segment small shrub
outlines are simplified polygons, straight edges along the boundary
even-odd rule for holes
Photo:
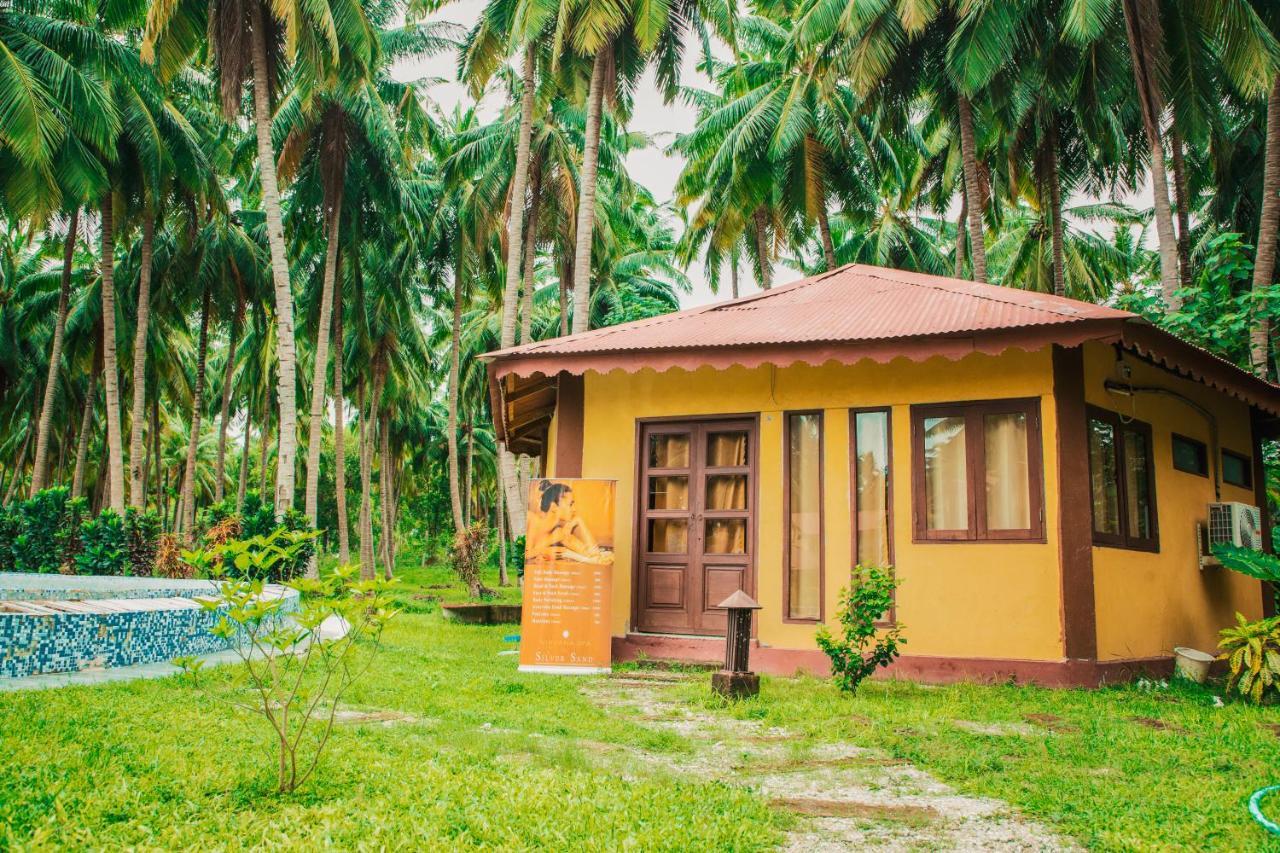
[[[158,541],[161,534],[162,524],[157,514],[152,511],[140,512],[135,508],[129,507],[124,517],[130,572],[133,576],[148,577],[153,575],[156,561]]]
[[[70,499],[68,488],[56,487],[40,491],[28,500],[18,501],[5,509],[4,518],[0,523],[0,546],[5,552],[5,561],[10,570],[22,572],[49,573],[69,570],[79,549],[79,530],[87,505],[84,499]]]
[[[491,592],[481,585],[479,570],[486,554],[489,536],[487,526],[482,522],[477,521],[455,535],[452,546],[451,563],[459,578],[466,584],[470,598],[481,598]]]
[[[893,595],[898,583],[890,570],[860,566],[854,569],[854,583],[851,589],[841,591],[842,603],[837,615],[842,628],[841,638],[833,637],[825,625],[818,629],[816,640],[820,648],[830,659],[834,681],[842,692],[854,693],[862,681],[881,667],[888,666],[899,654],[898,647],[907,641],[901,637],[903,626],[897,623],[879,628],[878,623],[893,605]]]
[[[229,542],[219,548],[187,553],[194,570],[212,566],[236,566],[242,575],[224,581],[216,598],[198,599],[203,607],[223,613],[213,631],[237,651],[242,663],[242,674],[258,698],[251,704],[236,700],[237,707],[262,714],[272,730],[275,749],[270,763],[275,768],[278,792],[291,793],[313,776],[333,728],[340,703],[351,686],[367,672],[377,652],[383,628],[395,614],[384,593],[390,582],[382,580],[359,581],[356,565],[341,568],[323,580],[302,579],[294,585],[303,595],[299,611],[287,615],[283,598],[263,598],[265,579],[279,562],[295,562],[304,543],[300,537],[282,544],[265,540],[301,536],[278,531],[270,537],[255,537],[245,543]],[[175,660],[198,685],[198,663],[189,657]],[[347,631],[339,638],[325,630],[336,622],[346,623]]]
[[[154,576],[175,579],[186,579],[194,577],[195,573],[191,565],[183,561],[177,535],[170,533],[164,533],[158,538],[153,572]]]
[[[89,575],[126,575],[130,566],[128,535],[123,518],[113,510],[105,509],[96,519],[84,522],[80,529],[81,549],[75,559],[77,573]]]
[[[1256,704],[1270,703],[1280,699],[1280,617],[1250,622],[1243,615],[1236,613],[1237,625],[1220,631],[1220,659],[1228,661],[1230,673],[1227,684],[1227,693],[1235,693]]]

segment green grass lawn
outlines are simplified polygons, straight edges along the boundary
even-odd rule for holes
[[[777,845],[792,819],[747,790],[719,783],[624,775],[596,761],[587,744],[615,744],[676,757],[692,748],[681,736],[596,707],[573,678],[518,674],[504,637],[518,629],[456,626],[440,620],[438,601],[462,600],[462,590],[443,569],[419,568],[406,558],[396,599],[404,611],[389,627],[380,658],[348,698],[353,707],[411,714],[412,722],[347,724],[338,728],[315,779],[294,795],[277,796],[264,721],[215,697],[234,688],[226,668],[206,675],[204,689],[180,678],[0,695],[0,847],[420,847],[466,845],[606,849],[757,849]],[[816,679],[766,679],[760,699],[731,706],[713,698],[700,680],[677,688],[688,706],[710,713],[751,718],[802,733],[806,742],[852,741],[907,759],[965,792],[998,798],[1090,847],[1109,849],[1189,848],[1264,849],[1270,841],[1244,811],[1249,792],[1280,777],[1280,714],[1233,704],[1216,709],[1210,693],[1191,689],[1068,691],[962,685],[939,688],[876,681],[850,700]]]

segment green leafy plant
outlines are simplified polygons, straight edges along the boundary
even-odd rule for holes
[[[1236,613],[1237,625],[1220,631],[1220,659],[1228,661],[1229,673],[1226,692],[1233,692],[1255,703],[1273,702],[1280,697],[1280,616],[1251,622],[1241,614]]]
[[[841,592],[841,605],[837,615],[843,632],[837,639],[824,625],[818,629],[816,640],[820,648],[830,658],[833,680],[842,692],[855,693],[861,682],[880,668],[888,666],[899,654],[899,646],[907,642],[902,636],[903,626],[896,622],[884,626],[881,620],[893,607],[893,595],[898,583],[891,570],[860,566],[854,568],[854,584]]]
[[[97,518],[83,523],[80,529],[81,548],[75,559],[78,574],[111,575],[125,575],[130,567],[128,536],[123,517],[109,509],[103,511]]]
[[[71,570],[80,542],[80,527],[87,505],[84,499],[70,499],[68,489],[63,486],[40,491],[28,500],[17,501],[0,511],[0,570],[24,572],[47,573]]]
[[[280,793],[292,793],[314,774],[333,728],[341,701],[349,689],[369,668],[376,655],[384,627],[396,613],[385,593],[393,582],[380,579],[360,581],[356,564],[342,567],[322,579],[300,579],[290,585],[302,594],[298,610],[288,613],[285,597],[264,595],[267,577],[281,564],[294,560],[306,543],[300,535],[278,531],[269,536],[229,542],[214,551],[184,552],[196,569],[223,576],[215,596],[199,600],[202,607],[221,614],[212,631],[238,653],[242,676],[257,699],[252,703],[231,699],[236,707],[264,716],[273,734],[277,788]],[[198,683],[199,665],[195,659],[183,658],[173,661]]]
[[[162,529],[161,521],[154,511],[139,512],[136,508],[131,507],[126,510],[124,521],[131,575],[143,577],[151,576],[154,572],[159,541]]]
[[[1273,594],[1280,605],[1280,558],[1254,549],[1224,544],[1213,546],[1213,554],[1226,568],[1269,583]]]

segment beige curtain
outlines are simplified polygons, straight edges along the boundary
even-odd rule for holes
[[[747,463],[747,437],[745,432],[726,432],[722,433],[710,433],[707,437],[707,454],[706,463],[707,467],[745,467]]]
[[[967,458],[965,442],[965,418],[953,416],[937,418],[926,418],[924,422],[924,437],[926,512],[927,527],[931,530],[966,530],[968,525]]]
[[[1025,530],[1031,527],[1029,498],[1030,490],[1026,413],[1006,413],[985,415],[984,431],[987,528],[991,530]]]
[[[710,554],[745,554],[746,519],[728,518],[726,519],[707,519],[706,524],[704,552]]]
[[[650,454],[649,467],[654,468],[689,468],[689,436],[684,433],[674,435],[654,435],[650,437]]]
[[[884,567],[889,565],[888,483],[888,416],[882,412],[866,412],[856,415],[855,447],[857,455],[856,464],[857,548],[856,559],[859,565]]]
[[[820,618],[821,564],[821,450],[820,437],[821,419],[815,414],[791,415],[790,430],[789,487],[790,491],[789,522],[789,592],[790,618],[815,619]]]
[[[655,553],[686,553],[688,529],[686,519],[649,519],[650,545],[651,551]]]
[[[689,505],[688,494],[688,478],[684,476],[671,476],[667,477],[653,477],[650,481],[650,509],[666,510],[687,509]]]
[[[747,475],[712,475],[707,478],[706,508],[710,510],[745,510],[747,506]]]

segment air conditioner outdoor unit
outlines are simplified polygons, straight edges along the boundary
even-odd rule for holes
[[[1223,544],[1256,550],[1262,550],[1262,526],[1261,513],[1258,507],[1238,502],[1209,503],[1208,512],[1208,538],[1210,546]]]

